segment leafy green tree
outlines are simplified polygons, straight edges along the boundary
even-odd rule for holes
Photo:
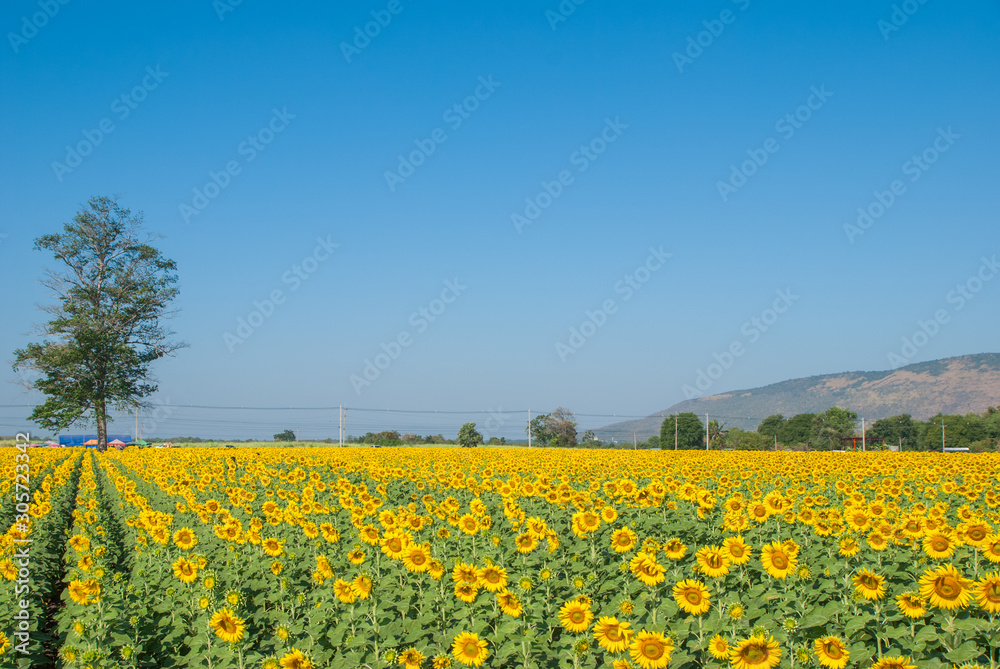
[[[855,432],[858,417],[855,412],[837,407],[831,407],[826,411],[814,417],[810,439],[810,444],[813,448],[831,450],[839,449],[841,438],[852,436]]]
[[[387,431],[381,431],[373,435],[372,436],[372,443],[381,446],[389,447],[398,446],[404,443],[398,431],[392,430]]]
[[[575,447],[577,444],[577,424],[573,413],[567,409],[559,407],[549,415],[549,429],[553,435],[552,441],[552,445],[558,447]]]
[[[904,450],[915,450],[918,445],[918,426],[909,413],[875,420],[866,431],[866,436],[874,440],[885,441],[887,446],[895,446],[900,447]]]
[[[540,414],[532,418],[526,431],[530,436],[531,441],[536,445],[541,446],[546,446],[555,436],[549,428],[550,414]]]
[[[296,441],[296,436],[294,431],[290,429],[287,429],[279,433],[274,434],[274,441]]]
[[[529,426],[532,442],[540,446],[572,447],[577,445],[577,424],[574,419],[573,413],[567,409],[560,407],[550,414],[539,414],[531,420]]]
[[[757,428],[757,432],[772,439],[772,440],[779,435],[781,431],[786,426],[787,421],[782,414],[773,414],[761,421]]]
[[[169,340],[174,333],[162,327],[160,321],[171,316],[170,303],[178,294],[175,262],[162,256],[150,243],[154,238],[140,233],[142,216],[120,207],[116,198],[92,197],[60,234],[46,234],[35,239],[34,250],[50,252],[63,266],[61,270],[49,270],[41,282],[57,299],[57,303],[42,308],[52,319],[39,328],[43,341],[15,351],[14,371],[29,370],[38,374],[38,378],[25,385],[48,396],[44,403],[37,405],[28,419],[48,429],[63,430],[78,422],[92,422],[97,426],[99,449],[106,450],[109,410],[130,411],[151,406],[143,400],[158,389],[151,379],[150,364],[186,345]]]
[[[810,413],[802,413],[789,418],[777,435],[778,441],[784,444],[790,445],[807,443],[811,437],[813,424],[816,414]]]
[[[675,423],[677,434],[677,447],[681,449],[703,449],[705,441],[705,427],[697,415],[691,412],[685,412],[678,414],[672,414],[665,419],[661,425],[660,438],[661,448],[672,448],[675,442]]]
[[[476,425],[473,421],[462,425],[459,431],[457,440],[460,445],[464,447],[472,447],[481,444],[483,441],[482,435],[475,429]]]
[[[773,448],[773,436],[762,434],[758,431],[746,431],[736,427],[726,430],[725,437],[725,447],[737,450],[769,450]]]
[[[709,433],[709,444],[711,449],[718,449],[724,447],[726,443],[725,425],[714,418],[709,421],[708,435]]]
[[[942,433],[941,426],[943,420],[945,429],[945,445],[950,448],[969,448],[972,443],[982,441],[987,438],[987,424],[983,416],[972,413],[965,415],[943,415],[939,413],[928,420],[923,440],[923,450],[942,450]]]

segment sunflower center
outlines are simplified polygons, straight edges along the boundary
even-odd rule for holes
[[[570,613],[569,616],[570,621],[576,624],[582,624],[586,617],[583,611],[576,610]]]
[[[932,548],[936,551],[944,551],[948,549],[949,545],[948,541],[940,537],[935,537],[937,538],[932,539],[930,543]]]
[[[739,558],[743,556],[744,552],[742,547],[738,545],[733,545],[729,547],[730,554],[735,558]]]
[[[777,553],[772,556],[771,561],[774,566],[778,569],[785,569],[788,565],[788,561],[785,555],[781,553]]]
[[[1000,582],[994,582],[986,585],[982,591],[983,597],[988,601],[992,603],[1000,603]]]
[[[838,644],[832,643],[828,643],[823,646],[825,654],[831,659],[837,660],[843,656],[843,652],[841,648]]]
[[[220,623],[220,628],[228,634],[233,634],[236,630],[236,626],[232,620],[228,619],[223,619]]]
[[[687,590],[684,595],[686,600],[693,605],[699,605],[702,601],[702,597],[700,592],[696,590]]]
[[[958,582],[953,577],[945,576],[938,579],[936,585],[937,585],[936,590],[940,597],[947,599],[954,599],[960,594],[961,588]]]
[[[975,541],[979,541],[985,538],[986,535],[983,529],[979,527],[969,529],[968,536]]]
[[[765,649],[758,645],[754,644],[747,647],[743,653],[746,663],[753,665],[762,663],[767,657]]]
[[[716,554],[711,554],[706,558],[706,563],[711,567],[716,569],[721,567],[722,562],[721,557]]]
[[[652,639],[654,640],[648,640],[642,644],[641,649],[642,655],[646,658],[652,660],[660,659],[664,653],[664,647],[658,640]]]
[[[619,641],[622,637],[621,630],[616,626],[612,626],[607,630],[605,634],[607,638],[611,641]]]
[[[470,657],[474,657],[478,656],[479,649],[477,644],[472,641],[467,641],[463,647],[463,652],[465,656]]]

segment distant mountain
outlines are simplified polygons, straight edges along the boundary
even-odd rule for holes
[[[1000,353],[986,353],[948,358],[915,364],[888,371],[839,373],[793,379],[750,390],[739,390],[681,402],[645,418],[615,423],[595,430],[596,436],[603,440],[633,440],[633,432],[640,441],[658,433],[664,417],[676,413],[689,412],[718,419],[727,426],[753,430],[761,420],[769,415],[782,413],[786,418],[799,413],[819,413],[833,406],[851,409],[869,421],[885,417],[907,413],[918,419],[924,420],[938,413],[953,414],[982,413],[990,406],[1000,405]]]

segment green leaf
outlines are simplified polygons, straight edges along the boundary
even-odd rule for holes
[[[798,627],[802,629],[806,629],[829,623],[830,618],[824,610],[814,610],[802,617],[798,622]]]
[[[955,663],[963,663],[972,661],[984,655],[984,651],[977,646],[974,641],[969,640],[946,655],[949,660]]]
[[[914,644],[926,644],[930,641],[938,637],[938,629],[932,625],[925,625],[918,630],[914,638]]]

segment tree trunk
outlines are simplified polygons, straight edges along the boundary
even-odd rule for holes
[[[98,432],[98,439],[97,449],[102,452],[106,451],[107,445],[107,432],[106,415],[105,411],[106,407],[106,403],[102,400],[98,400],[95,407],[96,413],[96,420]]]

